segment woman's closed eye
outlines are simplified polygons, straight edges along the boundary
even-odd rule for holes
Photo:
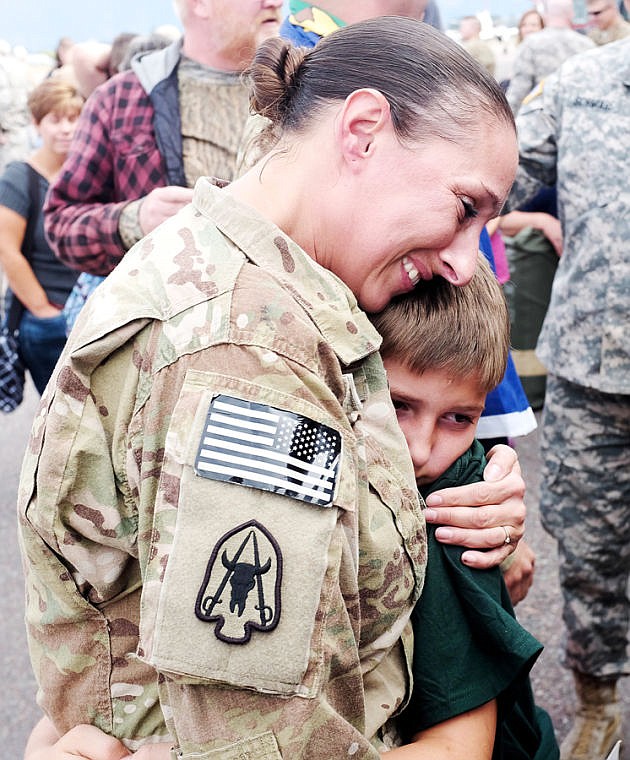
[[[462,205],[463,211],[463,215],[461,221],[463,222],[477,217],[479,213],[474,204],[470,199],[463,197],[460,200]]]

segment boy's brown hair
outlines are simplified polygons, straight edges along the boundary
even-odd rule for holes
[[[467,285],[458,287],[439,277],[419,282],[413,291],[395,299],[380,313],[370,317],[383,339],[381,357],[395,359],[412,371],[421,374],[426,370],[442,369],[457,377],[474,377],[484,392],[488,392],[498,385],[505,372],[509,348],[510,328],[508,310],[502,290],[484,257],[480,255],[474,276]]]

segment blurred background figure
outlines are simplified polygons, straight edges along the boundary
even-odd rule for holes
[[[541,514],[544,528],[558,541],[559,567],[564,606],[563,617],[567,632],[563,662],[572,672],[578,699],[574,723],[561,748],[561,760],[592,760],[605,757],[622,733],[623,710],[618,693],[618,681],[630,673],[628,654],[630,609],[627,586],[630,578],[630,326],[628,295],[630,291],[630,195],[627,188],[630,169],[630,37],[570,58],[523,104],[517,119],[521,161],[507,206],[519,208],[542,187],[557,186],[559,214],[564,234],[564,250],[552,286],[551,299],[536,351],[549,372],[542,422]]]
[[[630,35],[630,23],[624,19],[616,0],[586,0],[586,7],[590,29],[589,36],[597,45],[601,45],[616,41]]]
[[[129,44],[138,36],[134,33],[124,32],[116,36],[111,44],[92,40],[85,41],[73,44],[66,54],[65,63],[51,70],[51,76],[63,78],[77,88],[80,94],[86,98],[101,84],[108,80],[113,74],[117,73],[120,62],[124,58]]]
[[[539,31],[528,34],[518,47],[513,63],[511,80],[506,94],[513,112],[517,113],[524,99],[544,77],[551,73],[568,58],[594,46],[593,42],[573,29],[573,16],[574,12],[572,0],[546,0],[542,13],[544,28]]]
[[[534,8],[523,13],[518,23],[517,30],[518,28],[517,44],[520,44],[528,35],[539,31],[544,28],[545,24],[544,18],[539,11]]]
[[[460,19],[459,27],[460,43],[469,53],[476,60],[494,77],[496,70],[496,57],[491,45],[486,41],[481,39],[481,34],[482,28],[481,21],[475,15],[467,15]]]
[[[433,0],[429,0],[424,11],[423,21],[428,24],[441,31],[444,31],[444,27],[438,3]]]
[[[78,275],[68,268],[55,257],[44,236],[42,207],[49,184],[58,174],[68,152],[83,101],[76,88],[62,79],[49,78],[33,89],[27,103],[42,144],[25,161],[11,162],[0,179],[0,262],[11,291],[9,299],[14,304],[13,313],[19,313],[19,335],[20,353],[38,391],[42,393],[65,343],[65,322],[61,311]]]
[[[57,65],[51,70],[50,75],[61,77],[73,84],[84,98],[88,97],[96,87],[108,80],[115,74],[130,68],[133,56],[140,53],[161,49],[169,45],[180,36],[176,28],[165,25],[146,35],[129,32],[118,33],[110,44],[91,40],[75,43],[67,37],[62,38],[58,45],[56,55]]]
[[[241,76],[262,39],[277,34],[281,18],[281,0],[267,0],[254,3],[249,0],[233,0],[227,16],[216,2],[209,10],[192,0],[176,0],[184,32],[183,38],[162,49],[134,57],[130,69],[115,75],[93,93],[81,117],[74,144],[59,178],[51,187],[46,206],[46,232],[57,255],[76,270],[98,276],[108,275],[130,247],[192,199],[192,187],[202,174],[230,180],[234,177],[237,151],[249,110],[249,96]]]
[[[131,69],[134,56],[141,54],[163,49],[173,42],[173,38],[165,33],[157,30],[147,35],[136,35],[132,38],[121,52],[121,56],[116,65],[116,72],[126,71]]]
[[[32,148],[30,130],[29,132],[30,116],[27,104],[27,98],[31,85],[28,66],[24,58],[15,54],[10,45],[4,41],[0,41],[0,172],[11,161],[23,159]]]
[[[501,42],[500,55],[498,56],[497,67],[499,71],[497,76],[504,92],[507,91],[512,74],[513,62],[519,46],[522,41],[528,36],[543,29],[545,25],[543,17],[537,9],[531,9],[524,12],[518,22],[516,38],[501,38]]]
[[[547,311],[553,280],[562,250],[562,229],[557,217],[555,188],[547,187],[520,209],[500,218],[499,231],[504,240],[510,275],[504,290],[509,301],[512,332],[513,357],[522,383],[532,407],[537,410],[543,406],[546,387],[546,370],[535,354],[536,343]],[[512,75],[506,94],[511,107],[516,115],[522,103],[537,85],[567,59],[576,54],[595,47],[593,42],[573,29],[573,4],[571,0],[546,0],[540,17],[544,26],[536,32],[531,29],[536,25],[534,15],[526,26],[529,30],[522,37],[513,62]],[[522,19],[532,15],[531,10]]]
[[[65,36],[59,40],[55,53],[55,68],[62,68],[63,66],[71,64],[72,50],[74,46],[74,41],[71,37]]]

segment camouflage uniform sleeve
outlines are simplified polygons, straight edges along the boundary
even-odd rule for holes
[[[556,76],[552,75],[538,85],[534,91],[526,98],[516,119],[519,144],[519,164],[516,177],[506,204],[503,213],[519,208],[534,196],[544,186],[552,186],[556,184],[557,140],[557,104],[556,100],[557,81]]]
[[[142,462],[139,480],[140,551],[143,585],[138,655],[158,672],[162,709],[181,758],[204,756],[304,760],[321,756],[323,745],[329,757],[378,758],[373,735],[400,706],[409,684],[401,639],[418,592],[412,567],[424,565],[424,537],[415,497],[386,458],[367,466],[368,449],[379,451],[391,427],[398,445],[401,441],[391,407],[381,408],[381,441],[365,440],[347,405],[351,398],[339,358],[284,292],[272,287],[257,267],[245,268],[230,299],[230,322],[234,327],[227,340],[185,356],[154,375],[149,396],[129,429],[135,461]],[[191,314],[177,329],[189,332],[227,313],[218,298],[209,313]],[[286,438],[292,441],[290,460],[283,459]],[[168,343],[178,342],[174,327],[168,326]],[[367,698],[368,689],[379,696],[377,718],[374,701]],[[387,671],[386,690],[374,683]],[[166,356],[168,346],[155,353]]]
[[[132,423],[132,436],[144,450],[136,458],[150,462],[146,433],[155,409],[169,409],[159,480],[142,473],[140,534],[150,539],[140,554],[146,558],[138,654],[159,673],[161,705],[181,758],[197,757],[200,752],[216,758],[304,758],[317,756],[325,740],[332,756],[379,757],[365,734],[365,709],[359,651],[360,625],[356,546],[357,454],[349,424],[329,387],[303,366],[251,346],[224,345],[197,354],[190,362],[178,362],[156,379],[143,414]],[[289,427],[299,418],[307,444],[322,434],[339,444],[334,503],[303,475],[298,462],[292,476],[295,492],[281,485],[285,464],[272,452],[264,453],[252,432],[263,422],[266,435],[274,436],[268,421],[276,415]],[[218,438],[245,419],[245,427],[223,458]],[[325,469],[331,461],[322,449],[319,460]]]
[[[532,90],[536,84],[534,53],[529,45],[523,43],[514,61],[513,70],[506,96],[513,113],[517,114],[525,98]]]
[[[138,524],[136,463],[129,457],[125,434],[133,411],[138,369],[132,358],[140,348],[133,340],[103,367],[93,372],[89,380],[82,370],[65,355],[54,379],[42,401],[42,414],[36,416],[23,466],[19,494],[20,541],[26,578],[26,619],[31,661],[39,687],[38,702],[62,733],[79,723],[90,723],[117,737],[129,739],[132,750],[150,736],[169,741],[158,699],[155,672],[135,659],[141,579],[137,559],[137,528]],[[137,702],[143,709],[131,711]]]

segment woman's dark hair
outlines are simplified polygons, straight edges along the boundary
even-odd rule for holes
[[[461,142],[463,133],[476,128],[485,121],[501,121],[515,129],[512,112],[498,83],[464,50],[447,36],[428,25],[410,18],[384,16],[349,25],[324,38],[311,50],[296,48],[280,38],[269,39],[261,45],[247,74],[250,81],[252,110],[270,119],[274,132],[299,131],[315,121],[320,109],[335,100],[343,100],[356,89],[373,88],[380,91],[389,101],[394,128],[401,139],[419,139],[423,134]]]

